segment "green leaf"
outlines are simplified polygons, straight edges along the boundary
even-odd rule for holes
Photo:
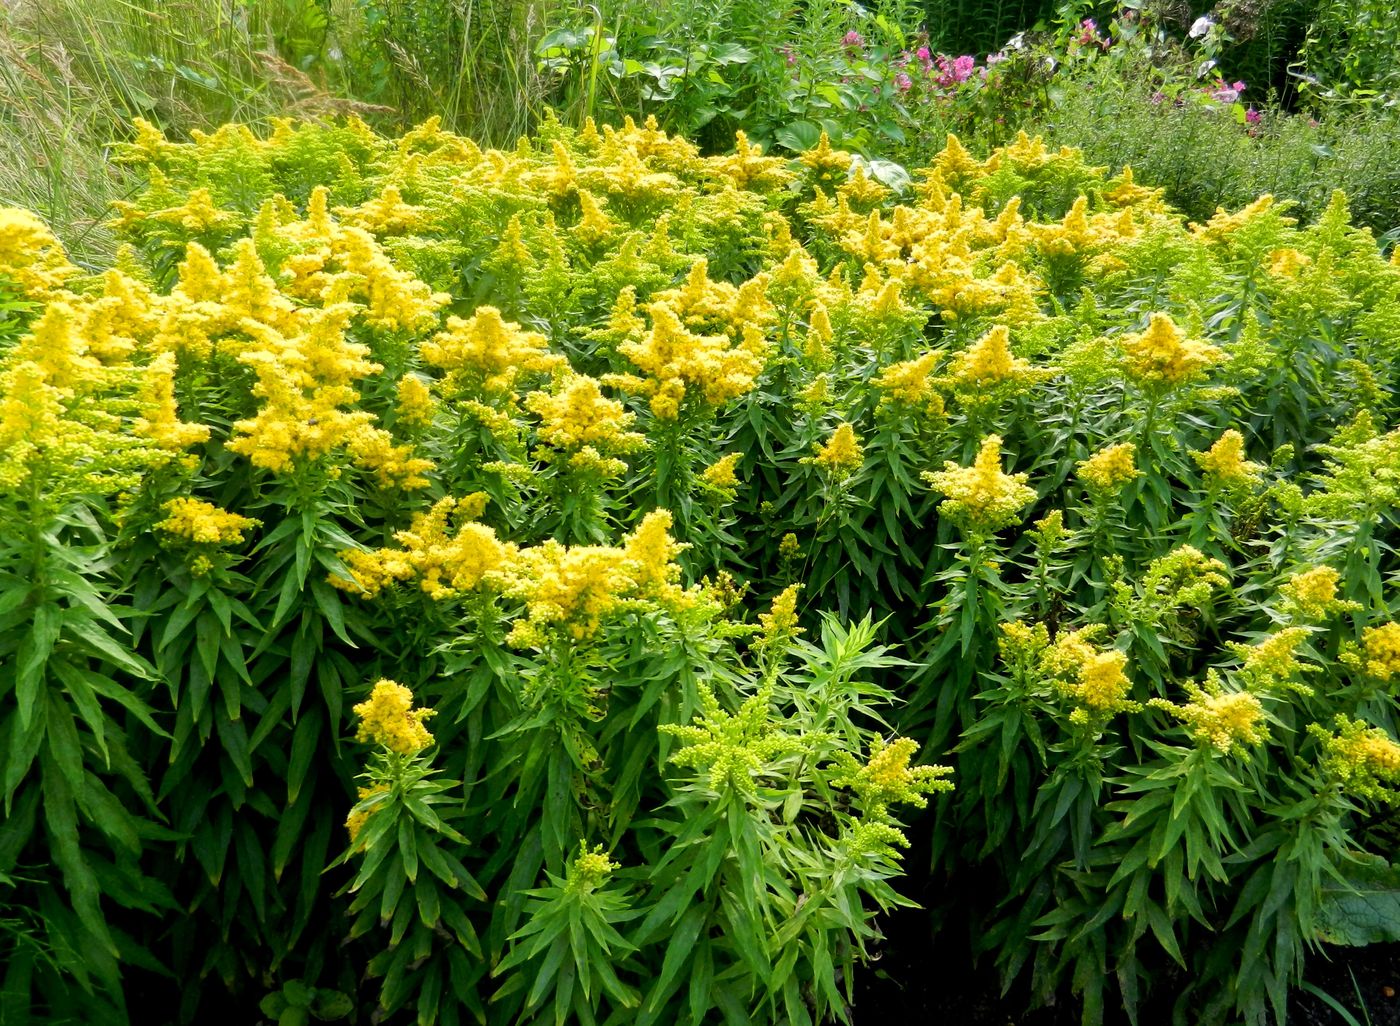
[[[29,727],[44,677],[44,669],[62,630],[64,612],[56,605],[46,602],[34,610],[30,632],[19,645],[15,675],[15,689],[21,726]]]
[[[1328,943],[1353,946],[1400,941],[1400,866],[1392,865],[1380,856],[1364,856],[1361,862],[1345,874],[1346,883],[1331,879],[1323,886],[1315,930],[1317,939]]]
[[[821,130],[819,126],[809,121],[793,121],[779,128],[774,133],[774,138],[777,143],[794,152],[804,152],[816,146],[820,139]]]

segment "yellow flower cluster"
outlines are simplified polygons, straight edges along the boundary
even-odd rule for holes
[[[541,647],[556,629],[575,641],[593,637],[604,618],[632,600],[649,600],[674,607],[684,604],[684,595],[677,583],[681,569],[673,560],[682,548],[669,534],[673,519],[668,511],[656,510],[646,516],[621,547],[597,546],[566,546],[554,540],[516,551],[495,575],[507,596],[525,602],[527,617],[517,622],[507,641],[518,647]]]
[[[275,207],[265,207],[260,220],[274,222],[268,233],[268,244],[291,251],[281,262],[284,292],[295,299],[323,306],[349,301],[356,303],[366,324],[382,331],[420,332],[437,325],[439,312],[451,297],[433,291],[423,282],[396,266],[369,230],[340,224],[328,213],[328,189],[319,185],[310,196],[305,220],[278,216]],[[365,216],[372,222],[381,212]]]
[[[243,543],[245,531],[260,524],[258,520],[233,513],[205,501],[187,497],[171,499],[162,506],[167,517],[155,525],[156,529],[184,541],[200,545],[224,546]]]
[[[49,229],[38,217],[27,211],[11,207],[0,207],[0,291],[5,290],[6,281],[25,299],[42,301],[62,290],[66,282],[78,273],[78,269],[70,264],[62,247]]]
[[[1005,475],[1001,466],[1001,437],[991,434],[983,441],[972,467],[963,467],[951,461],[946,462],[943,472],[925,472],[922,476],[934,490],[947,496],[939,506],[939,512],[975,533],[992,532],[1019,521],[1021,510],[1036,499],[1036,492],[1026,485],[1028,474]]]
[[[1400,803],[1400,745],[1381,728],[1370,726],[1362,721],[1339,715],[1336,719],[1336,731],[1330,734],[1316,724],[1310,725],[1309,732],[1320,740],[1322,748],[1320,764],[1324,772],[1346,792],[1365,798],[1392,804]]]
[[[1232,488],[1245,487],[1258,481],[1264,469],[1263,465],[1249,461],[1245,458],[1244,439],[1239,431],[1231,429],[1226,431],[1207,451],[1192,453],[1194,459],[1211,481],[1223,486]]]
[[[602,885],[619,865],[611,860],[600,844],[591,850],[581,841],[579,854],[570,862],[566,869],[566,890],[579,893],[590,893]]]
[[[413,428],[422,429],[430,426],[436,413],[437,405],[433,395],[431,386],[418,376],[411,374],[402,377],[397,386],[397,413],[401,422]]]
[[[826,442],[818,446],[816,455],[810,458],[811,462],[828,473],[834,478],[840,480],[850,476],[862,466],[864,458],[860,440],[850,423],[844,422],[838,425]]]
[[[537,436],[542,442],[565,452],[588,457],[589,465],[604,466],[603,456],[633,452],[646,445],[643,435],[627,430],[635,419],[618,401],[604,397],[597,379],[584,375],[572,374],[558,382],[552,392],[534,392],[526,396],[523,406],[541,418]],[[605,465],[609,474],[621,472],[626,466],[619,461],[611,460]]]
[[[227,445],[228,450],[246,456],[253,464],[276,473],[292,472],[305,462],[317,460],[344,446],[386,487],[421,488],[429,483],[422,475],[433,466],[429,461],[413,456],[410,447],[396,445],[389,433],[375,426],[373,413],[352,408],[360,398],[355,382],[383,369],[367,359],[369,347],[349,340],[345,331],[355,311],[353,304],[343,303],[326,308],[305,310],[296,317],[291,335],[248,320],[244,328],[254,340],[238,359],[253,368],[258,378],[252,393],[264,400],[255,416],[235,423],[235,436]]]
[[[368,699],[354,706],[353,711],[360,720],[356,736],[358,741],[375,743],[399,755],[413,755],[432,744],[434,739],[424,724],[435,712],[426,708],[412,709],[414,697],[409,688],[388,679],[381,679],[374,686]]]
[[[1135,464],[1136,445],[1129,443],[1119,443],[1100,450],[1077,465],[1080,479],[1091,489],[1103,494],[1110,494],[1118,491],[1141,475]]]
[[[883,738],[876,738],[871,747],[867,763],[861,765],[849,756],[835,782],[854,791],[865,806],[866,814],[883,815],[892,804],[909,804],[919,808],[927,807],[926,794],[953,790],[953,782],[943,779],[953,772],[949,767],[928,765],[913,767],[909,763],[918,750],[919,744],[911,738],[898,738],[887,744]]]
[[[1180,608],[1199,608],[1209,601],[1215,591],[1229,584],[1225,563],[1206,556],[1193,546],[1183,545],[1151,563],[1141,585],[1144,611],[1161,613]]]
[[[1379,626],[1366,628],[1363,632],[1361,647],[1365,671],[1373,678],[1387,683],[1400,677],[1400,623],[1391,622]]]
[[[1340,573],[1332,567],[1322,566],[1294,573],[1280,588],[1289,609],[1297,615],[1310,619],[1321,619],[1333,613],[1358,608],[1357,604],[1338,599],[1338,588],[1341,578]]]
[[[471,318],[449,317],[445,330],[422,344],[420,352],[426,364],[447,373],[443,389],[451,396],[509,392],[522,373],[547,373],[563,368],[567,361],[561,356],[550,352],[546,338],[540,333],[522,330],[519,324],[505,321],[499,310],[491,306],[480,306]]]
[[[400,187],[391,183],[385,185],[380,194],[356,208],[337,208],[336,213],[346,224],[369,231],[377,235],[403,234],[421,227],[425,220],[425,209],[405,203]]]
[[[736,468],[742,453],[735,452],[726,455],[703,471],[701,475],[701,480],[705,486],[717,492],[732,495],[739,483],[736,474]]]
[[[650,304],[651,329],[642,341],[628,341],[618,347],[618,351],[646,375],[643,379],[630,375],[609,375],[603,380],[648,398],[652,412],[660,419],[677,419],[687,396],[697,394],[707,404],[719,406],[750,390],[763,367],[763,355],[768,347],[761,332],[748,332],[743,342],[736,346],[725,335],[700,335],[687,329],[677,312],[663,302]]]
[[[1009,328],[1003,324],[994,327],[967,349],[954,357],[950,367],[950,376],[956,387],[972,390],[1007,383],[1025,381],[1037,376],[1030,363],[1011,354]]]
[[[1097,728],[1118,712],[1138,709],[1138,705],[1128,698],[1132,685],[1125,672],[1127,655],[1115,649],[1100,650],[1091,643],[1103,631],[1100,626],[1095,625],[1063,634],[1045,649],[1042,658],[1042,668],[1055,678],[1057,690],[1077,705],[1069,717],[1074,724]],[[1003,640],[1013,647],[1034,643],[1040,635],[1025,636],[1023,631],[1008,633],[1003,628]]]
[[[1293,680],[1299,673],[1311,668],[1300,665],[1296,651],[1309,634],[1306,628],[1294,626],[1282,629],[1253,645],[1229,643],[1229,648],[1244,660],[1241,673],[1251,689],[1285,686],[1306,693],[1311,691]]]
[[[769,649],[783,645],[804,632],[798,624],[797,603],[801,588],[800,583],[788,586],[774,598],[768,613],[759,615],[760,633],[755,643],[759,649]]]
[[[1160,699],[1151,700],[1150,705],[1168,712],[1182,722],[1195,740],[1223,754],[1244,753],[1249,747],[1264,743],[1269,738],[1263,705],[1257,696],[1248,691],[1226,691],[1213,673],[1207,676],[1204,687],[1188,682],[1186,686],[1190,701],[1184,704],[1176,704]]]
[[[421,590],[436,601],[458,597],[477,588],[489,574],[501,568],[514,553],[514,547],[500,542],[492,528],[476,522],[486,504],[486,495],[478,493],[459,500],[450,497],[438,500],[428,512],[415,515],[409,527],[393,535],[402,548],[385,548],[374,551],[348,550],[338,553],[350,576],[332,576],[329,583],[370,599],[393,585],[416,580]],[[451,529],[454,518],[461,522],[455,531]]]
[[[883,391],[889,399],[904,403],[938,417],[944,414],[944,400],[936,389],[934,372],[941,355],[938,351],[930,351],[915,359],[892,364],[885,368],[874,382],[875,386]]]
[[[662,724],[660,731],[675,738],[682,747],[670,756],[669,762],[682,767],[707,768],[709,787],[720,794],[730,788],[741,794],[752,795],[756,790],[755,778],[771,770],[771,763],[804,750],[804,741],[775,728],[770,712],[771,688],[762,688],[744,702],[737,714],[731,714],[722,707],[708,683],[698,685],[700,710],[695,723],[686,725]]]
[[[1219,348],[1202,341],[1188,338],[1166,313],[1153,313],[1144,331],[1125,337],[1121,344],[1124,355],[1124,371],[1136,382],[1148,389],[1170,389],[1197,379],[1209,368],[1223,359],[1224,355]]]

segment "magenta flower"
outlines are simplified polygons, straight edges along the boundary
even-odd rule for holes
[[[916,51],[916,57],[922,62],[926,64],[930,62],[931,56],[931,52],[927,46],[920,46]]]
[[[957,57],[953,63],[953,74],[956,81],[961,82],[966,81],[971,75],[975,67],[976,62],[974,57],[967,55]]]
[[[1261,121],[1261,113],[1252,107],[1250,107],[1245,114],[1246,123],[1254,124]]]

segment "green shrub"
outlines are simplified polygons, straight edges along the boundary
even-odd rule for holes
[[[357,1014],[423,1022],[796,1023],[842,1020],[896,891],[905,822],[927,801],[942,899],[984,925],[977,947],[1009,976],[1028,970],[1038,998],[1077,994],[1087,1023],[1181,979],[1180,1016],[1204,1024],[1277,1019],[1310,946],[1396,937],[1393,920],[1355,915],[1362,889],[1394,891],[1388,810],[1400,797],[1400,626],[1394,622],[1400,435],[1394,427],[1400,275],[1337,194],[1308,226],[1266,198],[1192,226],[1151,187],[1025,137],[979,161],[954,140],[900,192],[825,140],[793,161],[745,148],[711,157],[651,126],[546,128],[509,151],[486,150],[431,123],[389,140],[353,119],[334,125],[283,124],[265,138],[235,126],[179,144],[143,124],[119,155],[145,185],[112,219],[128,250],[102,275],[83,275],[32,214],[0,213],[0,698],[4,999],[16,1018],[104,1022],[262,1012],[288,1022]],[[136,1004],[149,991],[180,996],[177,1010]]]

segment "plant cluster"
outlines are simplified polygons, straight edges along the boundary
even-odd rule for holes
[[[37,1014],[111,1022],[147,979],[180,996],[187,1021],[210,1002],[253,998],[285,1022],[361,1010],[431,1022],[814,1022],[848,1018],[858,964],[875,951],[915,809],[947,895],[986,925],[976,946],[1043,996],[1070,987],[1093,1023],[1111,1001],[1134,1008],[1166,980],[1192,1022],[1278,1016],[1309,945],[1348,936],[1354,879],[1389,881],[1387,810],[1400,790],[1400,628],[1393,622],[1400,441],[1393,423],[1400,273],[1337,197],[1306,227],[1270,198],[1190,223],[1153,188],[1025,136],[979,160],[955,138],[902,189],[822,138],[797,159],[772,157],[740,135],[732,152],[708,157],[654,125],[546,127],[511,150],[485,149],[432,123],[388,139],[353,118],[330,126],[280,123],[265,137],[236,125],[177,144],[145,124],[119,155],[146,185],[112,216],[125,248],[101,275],[82,274],[33,215],[5,210],[0,257],[0,737],[6,738],[0,884],[20,924],[4,933],[5,991]]]

